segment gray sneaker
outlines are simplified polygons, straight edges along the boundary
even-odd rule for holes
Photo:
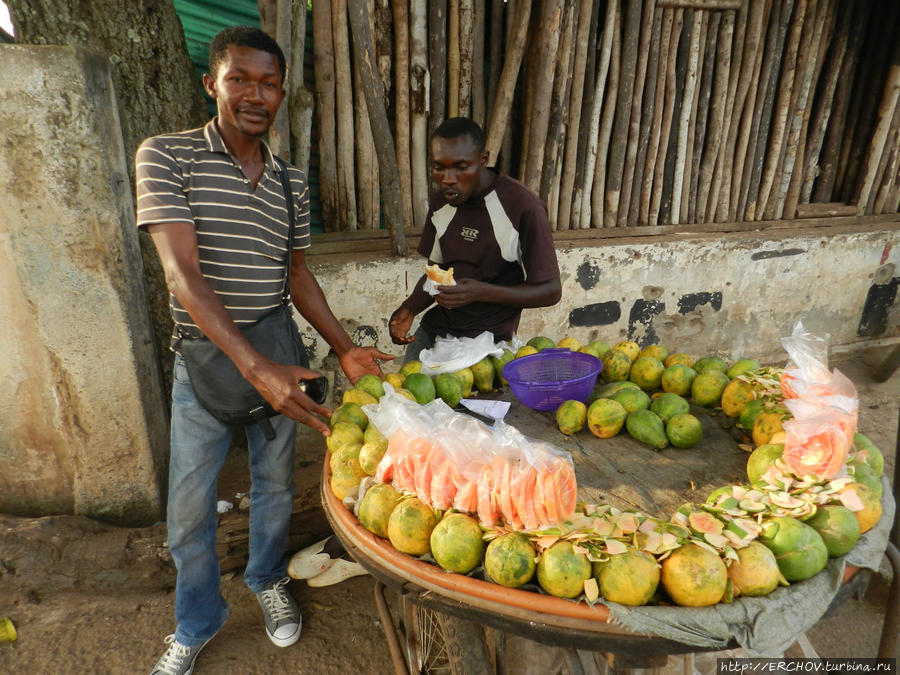
[[[165,643],[169,645],[165,652],[151,671],[151,675],[191,675],[195,661],[200,652],[212,638],[202,643],[190,647],[183,645],[175,640],[175,635],[171,634],[165,638]]]
[[[276,646],[285,647],[292,645],[299,639],[302,622],[298,607],[285,588],[291,579],[285,576],[283,579],[269,583],[264,590],[260,591],[256,595],[262,610],[265,622],[267,635]]]

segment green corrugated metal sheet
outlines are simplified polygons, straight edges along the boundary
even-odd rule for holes
[[[174,0],[173,4],[184,30],[189,55],[199,81],[208,70],[208,51],[210,42],[221,29],[233,25],[245,25],[260,26],[257,0]],[[308,179],[310,190],[311,224],[314,234],[323,232],[318,181],[318,152],[314,146],[311,153]],[[307,23],[307,54],[305,60],[305,77],[312,89],[312,31],[311,10],[308,10]],[[207,97],[207,111],[211,117],[216,114],[215,103]]]

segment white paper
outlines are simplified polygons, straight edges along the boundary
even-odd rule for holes
[[[508,412],[511,404],[507,401],[468,399],[462,399],[460,402],[461,405],[475,413],[481,415],[497,420],[502,420]]]

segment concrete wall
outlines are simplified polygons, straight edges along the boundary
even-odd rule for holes
[[[735,359],[748,355],[774,364],[786,358],[778,339],[788,334],[800,318],[807,329],[818,334],[830,333],[832,346],[861,346],[882,334],[897,336],[896,291],[900,275],[900,216],[889,221],[858,226],[802,228],[726,234],[616,239],[590,245],[557,248],[563,286],[562,300],[556,307],[524,311],[518,335],[524,340],[542,334],[557,340],[570,335],[583,342],[596,339],[612,343],[628,338],[645,345],[656,342],[697,357],[712,353]],[[391,312],[399,305],[424,270],[422,258],[355,263],[310,255],[311,265],[335,312],[356,341],[402,355],[402,349],[391,344],[386,322]],[[314,364],[322,364],[329,347],[303,321],[299,322]],[[864,317],[868,326],[882,318],[887,331],[858,335]]]
[[[0,441],[0,511],[17,514],[77,513],[118,523],[151,523],[161,515],[160,493],[168,442],[159,370],[151,339],[131,195],[114,93],[106,59],[72,48],[0,45],[0,203]]]

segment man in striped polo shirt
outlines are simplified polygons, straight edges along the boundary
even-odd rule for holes
[[[207,337],[228,355],[241,373],[280,414],[271,419],[277,438],[268,442],[258,426],[246,427],[251,478],[250,552],[244,580],[260,601],[269,638],[278,646],[289,646],[300,637],[301,617],[287,589],[285,550],[294,493],[293,473],[296,420],[329,435],[326,419],[332,411],[308,398],[297,382],[319,376],[306,368],[272,362],[254,349],[239,330],[280,308],[289,247],[291,252],[290,292],[293,304],[332,347],[351,383],[366,373],[381,374],[375,359],[392,359],[390,354],[354,345],[331,311],[321,289],[305,262],[304,251],[309,245],[309,203],[305,175],[294,167],[287,168],[296,221],[293,243],[287,243],[288,215],[279,167],[263,140],[284,97],[285,57],[276,42],[256,27],[231,27],[217,34],[210,47],[210,73],[204,76],[204,86],[217,105],[217,117],[200,129],[152,137],[141,145],[136,155],[137,225],[149,232],[160,256],[170,294],[170,306],[178,334]],[[197,654],[225,622],[228,609],[219,588],[219,566],[216,551],[216,480],[231,442],[231,428],[215,419],[196,398],[182,357],[175,355],[167,525],[169,546],[177,569],[175,608],[177,629],[152,673],[191,673]]]

